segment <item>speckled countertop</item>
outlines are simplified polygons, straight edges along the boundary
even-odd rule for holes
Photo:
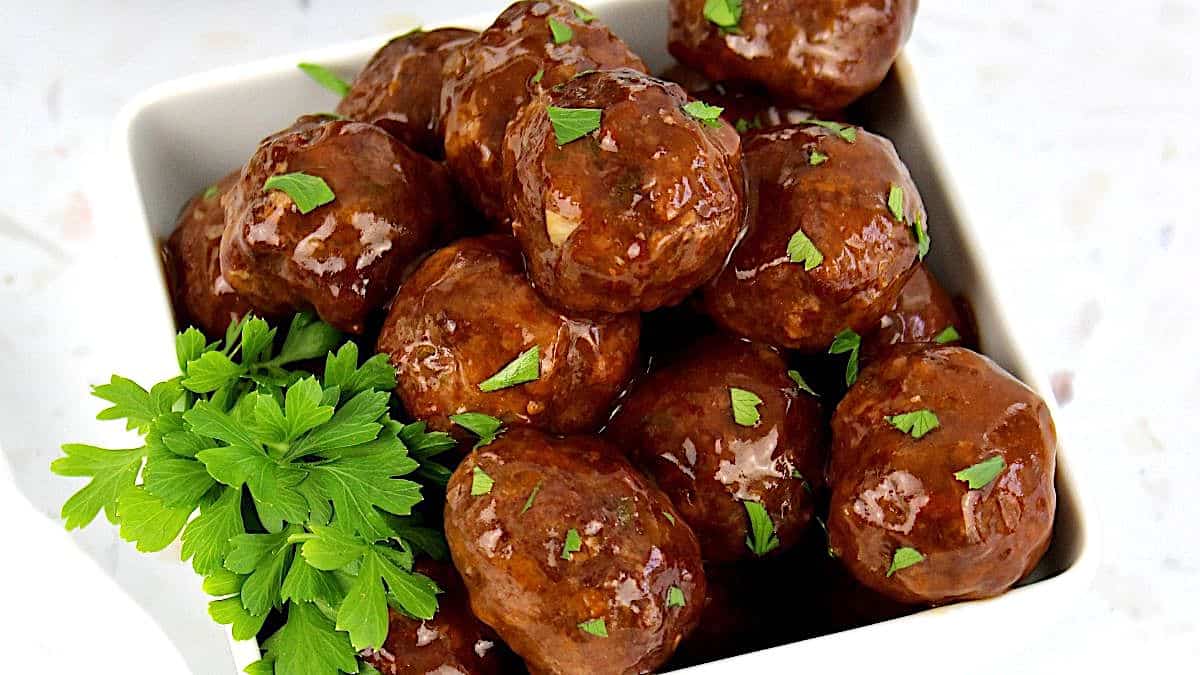
[[[997,670],[1067,671],[1085,663],[1155,672],[1200,659],[1200,501],[1192,495],[1200,475],[1200,366],[1195,345],[1200,344],[1200,207],[1200,50],[1200,5],[1191,1],[1014,0],[1001,3],[924,0],[907,53],[920,77],[928,116],[963,200],[972,204],[987,254],[997,260],[1002,295],[1020,300],[1012,310],[1017,337],[1046,369],[1062,409],[1058,425],[1071,440],[1073,464],[1090,484],[1102,537],[1101,569],[1088,590],[1052,629],[1002,644],[1013,653],[989,664]],[[206,617],[197,581],[172,555],[140,556],[101,524],[68,538],[56,522],[58,507],[75,485],[49,476],[47,466],[65,439],[122,443],[120,431],[91,420],[98,407],[83,396],[88,384],[105,380],[115,365],[137,377],[137,356],[123,339],[120,302],[104,279],[119,273],[123,251],[112,243],[122,224],[106,217],[109,130],[119,105],[146,86],[184,74],[500,7],[489,0],[361,0],[352,11],[335,2],[75,2],[7,3],[0,26],[0,132],[4,148],[0,210],[0,441],[8,466],[0,465],[0,501],[6,520],[0,579],[7,581],[0,630],[7,672],[80,668],[96,672],[224,671],[229,663],[221,634]],[[117,576],[132,603],[97,570]],[[162,627],[167,641],[140,612],[139,605]],[[131,652],[143,658],[117,666]]]

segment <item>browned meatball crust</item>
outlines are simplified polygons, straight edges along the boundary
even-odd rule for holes
[[[701,341],[673,362],[642,380],[622,405],[607,433],[664,490],[696,534],[707,561],[727,561],[755,557],[747,542],[751,528],[744,501],[760,502],[772,520],[781,552],[794,545],[813,517],[813,490],[820,488],[824,451],[824,418],[816,398],[799,390],[781,356],[770,347],[727,337],[713,337]],[[735,420],[731,400],[731,387],[750,392],[760,398],[758,423],[746,427]]]
[[[833,420],[833,444],[829,474],[832,496],[828,526],[831,547],[859,582],[903,602],[935,604],[994,596],[1007,590],[1033,568],[1049,544],[1056,503],[1054,480],[1056,437],[1053,422],[1043,399],[985,357],[957,346],[899,346],[865,370],[838,407]],[[919,439],[894,427],[887,417],[927,409],[936,415],[938,425]],[[973,488],[954,474],[999,456],[1004,464],[992,479]],[[914,548],[924,559],[889,575],[897,548]]]
[[[903,288],[895,305],[881,317],[877,329],[863,340],[863,360],[871,360],[892,346],[901,344],[934,342],[946,328],[953,327],[961,337],[970,334],[971,328],[960,314],[953,300],[937,281],[925,264],[919,264]]]
[[[456,570],[448,563],[420,560],[415,567],[416,571],[433,579],[442,591],[438,596],[438,609],[433,619],[422,621],[389,609],[389,623],[386,641],[381,649],[364,651],[362,659],[384,675],[418,675],[458,673],[462,675],[493,675],[503,672],[506,663],[511,657],[494,632],[471,613],[465,588]]]
[[[443,63],[447,55],[459,49],[479,33],[457,28],[444,28],[426,32],[417,30],[391,40],[375,54],[355,79],[349,91],[337,107],[336,113],[354,120],[373,123],[383,128],[414,149],[435,158],[443,155],[442,136],[439,129]]]
[[[739,135],[724,121],[701,122],[682,109],[690,101],[680,87],[628,69],[583,74],[530,103],[512,123],[505,145],[505,182],[514,231],[529,263],[530,275],[540,292],[558,306],[581,312],[646,311],[677,303],[719,271],[745,223]],[[602,109],[599,129],[559,147],[547,107]]]
[[[599,20],[585,21],[575,14],[576,5],[558,0],[519,1],[506,9],[480,36],[446,58],[442,96],[442,116],[447,161],[464,191],[482,213],[499,224],[507,220],[501,184],[501,155],[506,126],[522,105],[534,96],[588,70],[627,67],[645,71],[643,62]],[[550,19],[569,29],[569,38],[559,43],[551,32]]]
[[[759,82],[785,100],[819,111],[839,110],[880,85],[911,31],[918,0],[743,0],[740,20],[735,29],[723,28],[705,17],[706,0],[670,0],[669,50],[677,59],[714,80],[746,80]]]
[[[312,306],[323,320],[346,332],[361,333],[367,314],[387,301],[396,290],[403,267],[455,224],[456,214],[451,184],[443,166],[411,150],[377,126],[351,121],[332,121],[316,116],[305,116],[289,128],[265,139],[246,165],[238,181],[224,198],[226,225],[221,247],[221,269],[231,286],[257,309],[276,315]],[[303,215],[283,190],[264,190],[265,181],[275,174],[301,172],[324,179],[336,199]]]
[[[530,429],[514,429],[493,443],[473,451],[455,470],[447,489],[445,531],[455,564],[462,574],[476,616],[493,627],[534,672],[616,674],[649,672],[666,661],[697,620],[705,602],[705,579],[697,540],[665,495],[642,477],[614,447],[594,437],[551,437]]]
[[[728,330],[751,339],[808,352],[824,351],[837,333],[848,326],[861,334],[874,328],[882,315],[893,305],[917,261],[918,248],[911,224],[917,218],[927,228],[923,204],[908,172],[888,140],[857,128],[854,143],[823,127],[784,127],[747,136],[744,146],[749,187],[754,195],[747,232],[734,252],[730,263],[705,290],[704,302],[712,317]],[[789,256],[789,244],[799,229],[824,257],[813,269]],[[902,222],[891,213],[888,203],[892,185],[903,190]]]
[[[194,325],[211,337],[222,337],[230,323],[238,320],[252,309],[246,301],[236,293],[221,273],[219,256],[221,239],[225,222],[221,199],[239,178],[239,171],[234,171],[209,188],[191,198],[184,207],[169,238],[163,246],[164,265],[177,321],[182,325]]]
[[[378,351],[387,354],[399,373],[397,391],[410,414],[440,431],[451,428],[450,415],[469,411],[490,414],[508,424],[530,425],[558,432],[594,431],[607,418],[617,394],[630,377],[637,362],[640,316],[633,314],[592,319],[569,317],[546,305],[527,280],[517,243],[509,236],[492,235],[459,241],[434,253],[404,282],[393,303],[378,342]],[[540,376],[534,381],[486,393],[478,386],[535,344],[539,349]]]

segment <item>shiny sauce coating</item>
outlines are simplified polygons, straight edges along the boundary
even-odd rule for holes
[[[608,437],[623,449],[667,494],[696,533],[707,561],[727,561],[755,557],[746,542],[751,530],[743,501],[758,502],[766,509],[780,542],[776,554],[793,546],[812,519],[816,492],[821,487],[825,450],[825,420],[816,397],[800,391],[788,375],[785,360],[770,347],[723,336],[707,338],[637,384],[607,430]],[[750,392],[763,401],[755,408],[759,419],[750,426],[736,421],[729,393],[733,387]]]
[[[829,472],[832,495],[829,519],[830,546],[858,581],[898,601],[929,604],[999,595],[1031,571],[1048,546],[1056,505],[1054,486],[1056,435],[1049,411],[1039,396],[984,356],[956,346],[908,345],[897,347],[865,370],[838,407],[833,420],[833,444]],[[885,418],[924,409],[935,414],[939,424],[919,439],[896,428]],[[1004,463],[990,481],[974,487],[954,474],[997,457]],[[887,575],[900,547],[916,549],[924,560]]]
[[[164,265],[177,320],[181,326],[194,325],[211,337],[223,336],[229,324],[238,320],[251,310],[249,303],[237,294],[222,274],[220,267],[220,244],[225,225],[225,213],[220,200],[237,181],[241,171],[234,171],[209,188],[189,200],[180,214],[173,231],[163,248]]]
[[[626,67],[644,71],[644,63],[599,20],[584,21],[576,15],[574,4],[557,0],[526,0],[509,6],[486,31],[448,57],[443,70],[442,109],[446,159],[465,193],[485,216],[502,225],[509,218],[503,202],[501,153],[506,127],[521,107],[530,99],[584,71]],[[551,29],[552,19],[560,27],[557,39]],[[559,41],[568,32],[569,39]]]
[[[720,270],[743,226],[744,208],[739,136],[725,121],[702,122],[683,110],[690,101],[680,87],[630,69],[583,74],[531,102],[511,124],[505,145],[505,181],[514,230],[529,263],[530,276],[541,293],[558,306],[581,312],[645,311],[677,303]],[[559,146],[549,107],[601,110],[599,127],[583,137]]]
[[[336,112],[345,117],[378,125],[414,149],[435,158],[443,156],[443,143],[440,128],[440,115],[443,63],[446,58],[476,36],[478,32],[456,28],[444,28],[426,32],[418,30],[393,39],[378,51],[353,81],[350,90],[338,105]]]
[[[394,293],[404,266],[457,224],[451,184],[443,167],[410,149],[380,128],[366,123],[329,120],[319,116],[305,116],[290,127],[264,140],[243,170],[239,180],[223,199],[227,223],[221,245],[221,270],[231,286],[258,310],[268,314],[282,314],[311,307],[332,326],[351,333],[362,333],[368,313],[384,304]],[[285,191],[263,189],[269,177],[298,171],[324,180],[336,198],[304,215]]]
[[[741,17],[736,27],[720,27],[704,16],[706,0],[670,0],[669,51],[682,62],[714,80],[746,80],[762,83],[778,97],[811,109],[825,111],[840,110],[881,83],[911,31],[918,0],[744,0],[741,4]]]
[[[444,520],[447,540],[470,595],[472,609],[481,620],[493,627],[534,673],[647,673],[661,665],[695,624],[704,604],[705,579],[696,538],[667,498],[628,463],[616,448],[591,436],[551,437],[530,429],[514,429],[491,444],[475,450],[457,467],[448,486]],[[491,480],[484,492],[477,472]]]
[[[595,318],[570,317],[548,306],[528,283],[516,242],[509,236],[490,235],[460,240],[434,253],[405,281],[395,298],[378,342],[378,352],[388,354],[399,375],[397,391],[410,414],[429,423],[432,429],[447,430],[452,426],[448,416],[468,411],[489,414],[507,424],[530,425],[558,432],[595,431],[611,411],[613,399],[630,378],[637,363],[640,316],[633,314]],[[536,345],[540,351],[538,379],[496,391],[482,392],[478,386],[515,358]]]
[[[704,290],[705,305],[714,320],[733,333],[770,344],[810,352],[825,351],[837,333],[848,327],[862,334],[874,329],[881,316],[894,304],[918,259],[918,248],[911,224],[917,219],[928,229],[928,220],[916,186],[889,140],[857,128],[853,142],[819,126],[794,126],[749,134],[744,143],[748,180],[752,197],[747,233],[734,251],[730,264]],[[792,257],[788,247],[799,230],[823,257],[814,267]],[[893,215],[888,202],[894,185],[904,195],[900,219]]]

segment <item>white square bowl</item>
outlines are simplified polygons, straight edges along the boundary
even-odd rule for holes
[[[331,110],[337,101],[295,67],[300,61],[322,63],[349,80],[389,36],[382,36],[187,77],[154,87],[131,101],[118,117],[115,131],[120,209],[143,243],[146,258],[135,263],[154,289],[155,305],[144,309],[162,333],[162,348],[148,351],[148,358],[162,359],[164,369],[173,362],[169,340],[174,324],[158,265],[157,242],[169,234],[180,206],[192,195],[244,162],[262,137],[288,124],[300,114]],[[791,672],[799,661],[807,667],[844,664],[845,653],[902,654],[919,649],[924,667],[961,665],[977,645],[977,638],[989,629],[1018,626],[1021,634],[1034,635],[1074,601],[1095,572],[1097,541],[1089,525],[1083,490],[1070,462],[1061,426],[1056,479],[1058,506],[1053,543],[1034,573],[1015,589],[998,598],[954,604],[887,621],[694,667],[689,673]],[[1004,305],[997,296],[994,271],[981,248],[964,204],[960,204],[921,114],[916,75],[902,57],[881,88],[853,108],[864,126],[891,139],[919,187],[936,243],[926,261],[950,292],[972,301],[984,352],[1036,390],[1055,411],[1050,390],[1013,337]],[[658,73],[673,61],[666,51],[667,12],[665,0],[593,0],[586,4]],[[232,645],[240,669],[257,658],[257,643],[248,640]],[[481,29],[489,25],[503,3],[498,1],[496,11],[444,24]]]

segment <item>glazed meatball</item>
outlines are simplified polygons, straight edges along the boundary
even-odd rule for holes
[[[934,342],[947,329],[953,327],[960,338],[942,337],[946,342],[959,342],[964,335],[970,334],[971,328],[959,313],[952,299],[940,285],[926,266],[920,264],[903,288],[895,305],[881,317],[877,329],[863,340],[863,359],[869,360],[894,345],[901,344]]]
[[[378,125],[414,149],[433,157],[441,157],[443,153],[442,136],[439,129],[443,63],[447,55],[459,49],[477,35],[476,31],[454,28],[445,28],[426,32],[418,30],[393,39],[376,53],[352,83],[350,90],[337,107],[337,113],[348,118]]]
[[[232,287],[256,308],[268,314],[282,314],[312,306],[323,320],[346,332],[361,333],[368,313],[388,300],[396,289],[403,267],[455,224],[456,213],[450,180],[441,165],[419,155],[375,125],[305,116],[290,128],[264,139],[224,199],[226,226],[221,246],[221,270]],[[303,214],[286,191],[264,187],[271,176],[300,172],[324,180],[334,195],[334,201]]]
[[[706,560],[727,561],[755,556],[750,546],[750,522],[744,502],[757,502],[766,509],[779,542],[778,553],[795,544],[813,516],[813,490],[820,487],[824,453],[824,419],[817,398],[798,389],[782,357],[770,347],[727,337],[711,337],[701,341],[669,365],[652,373],[635,387],[615,417],[607,433],[665,492],[696,534]],[[732,401],[735,390],[748,392],[762,402],[752,407],[757,420],[736,419]]]
[[[509,236],[492,235],[461,240],[433,254],[404,282],[393,303],[378,342],[378,351],[387,354],[399,373],[397,392],[410,414],[441,431],[451,428],[450,415],[469,411],[490,414],[507,424],[530,425],[558,432],[594,431],[608,416],[615,396],[631,375],[637,361],[640,318],[634,314],[593,319],[569,317],[546,305],[527,281],[517,243]],[[524,352],[536,346],[539,354],[538,379],[495,391],[483,392],[479,386]]]
[[[912,224],[918,219],[924,229],[927,218],[918,192],[889,140],[852,127],[839,132],[816,126],[782,128],[749,135],[744,146],[749,187],[755,195],[746,235],[735,250],[730,263],[704,291],[705,304],[713,318],[728,330],[748,338],[811,353],[826,350],[837,333],[848,326],[861,334],[873,329],[886,311],[894,305],[918,258],[918,245]],[[893,186],[902,191],[901,219],[894,216],[888,205]],[[807,238],[815,252],[797,245]]]
[[[519,1],[506,9],[479,37],[448,57],[444,69],[442,109],[446,159],[460,184],[481,212],[498,223],[507,221],[501,185],[501,154],[505,130],[510,120],[527,100],[587,70],[625,67],[646,70],[642,61],[598,20],[582,20],[576,13],[576,5],[558,0]],[[558,33],[551,32],[552,21]]]
[[[933,604],[999,595],[1031,571],[1048,546],[1055,510],[1054,476],[1056,440],[1054,425],[1043,399],[985,357],[961,347],[912,345],[897,347],[866,369],[838,406],[833,421],[833,445],[829,474],[833,494],[828,525],[831,547],[859,582],[903,602]]]
[[[361,656],[382,675],[427,675],[431,673],[455,673],[475,675],[491,675],[503,672],[507,659],[506,649],[492,630],[470,612],[466,591],[458,574],[451,564],[420,560],[414,570],[434,580],[442,591],[438,596],[438,611],[431,620],[422,621],[388,609],[389,623],[386,641],[380,650],[369,650]]]
[[[704,604],[705,580],[697,539],[663,493],[652,485],[612,446],[594,437],[551,437],[530,429],[514,429],[494,442],[472,452],[455,471],[446,490],[445,531],[456,567],[462,574],[476,616],[493,627],[505,641],[537,673],[631,674],[649,672],[665,662],[697,621]]]
[[[238,320],[252,309],[246,301],[236,293],[221,273],[219,256],[221,239],[225,222],[221,198],[239,178],[239,171],[234,171],[209,188],[189,200],[180,214],[173,232],[163,247],[163,256],[168,283],[177,319],[181,325],[194,325],[211,337],[222,337],[230,323]]]
[[[747,80],[764,84],[773,93],[793,103],[816,110],[826,111],[842,109],[880,84],[910,34],[918,0],[746,0],[740,3],[740,17],[706,11],[707,0],[670,0],[669,51],[682,62],[714,80]]]
[[[582,312],[647,311],[679,302],[720,270],[744,223],[739,135],[723,120],[700,121],[683,109],[690,101],[680,87],[628,69],[582,74],[530,103],[513,121],[506,139],[504,177],[513,226],[529,264],[531,278],[541,293],[559,307]],[[580,139],[560,145],[549,108],[600,109],[600,126]]]
[[[712,82],[699,73],[683,66],[676,64],[662,74],[662,78],[680,84],[689,95],[711,105],[722,108],[721,116],[741,133],[753,130],[764,129],[799,123],[815,117],[811,111],[803,108],[781,104],[759,86],[745,82]],[[839,119],[826,113],[825,119]]]

